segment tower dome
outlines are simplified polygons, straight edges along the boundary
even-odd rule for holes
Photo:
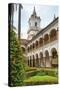
[[[39,16],[38,17],[36,13],[35,6],[32,14],[29,19],[28,24],[29,24],[29,28],[27,34],[28,32],[28,40],[31,40],[33,36],[37,34],[37,33],[40,29],[40,24],[41,20]]]

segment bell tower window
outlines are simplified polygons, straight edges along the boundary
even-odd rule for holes
[[[37,22],[35,22],[35,26],[37,26]]]

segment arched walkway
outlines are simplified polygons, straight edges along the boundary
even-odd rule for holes
[[[50,58],[49,57],[49,53],[47,49],[45,52],[45,65],[46,67],[50,67],[51,65]]]
[[[40,54],[40,67],[43,67],[44,65],[43,57],[43,53],[41,51]]]
[[[39,40],[39,46],[42,46],[43,44],[43,40],[42,36]]]
[[[24,47],[23,47],[21,47],[24,54],[26,51]]]
[[[50,32],[50,41],[52,41],[56,39],[57,39],[57,31],[54,29],[53,28]]]
[[[36,48],[38,48],[38,41],[36,41]]]
[[[58,65],[58,57],[57,50],[54,48],[51,49],[52,59],[52,65],[53,67],[57,67]]]
[[[44,44],[47,44],[49,41],[49,36],[50,35],[46,34],[44,36]]]

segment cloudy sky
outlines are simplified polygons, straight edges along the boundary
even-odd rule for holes
[[[29,18],[33,12],[34,8],[35,5],[35,9],[38,17],[39,15],[41,19],[41,28],[43,28],[49,24],[53,19],[54,17],[54,13],[56,17],[59,15],[58,12],[58,6],[50,6],[52,5],[48,6],[44,5],[40,5],[26,4],[22,4],[23,8],[21,11],[21,34],[22,38],[27,38],[27,32],[29,27],[28,22]],[[17,29],[18,23],[17,24],[18,21],[18,13],[17,12],[19,11],[16,11],[14,15],[14,25]]]

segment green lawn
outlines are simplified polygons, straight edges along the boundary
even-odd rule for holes
[[[33,76],[23,81],[27,84],[25,85],[35,85],[48,84],[54,84],[58,83],[58,79],[56,77],[45,75],[47,76]]]
[[[25,80],[24,79],[25,85],[38,85],[51,84],[57,84],[58,82],[58,73],[57,68],[36,68],[28,67],[26,70],[26,76],[27,76]]]

